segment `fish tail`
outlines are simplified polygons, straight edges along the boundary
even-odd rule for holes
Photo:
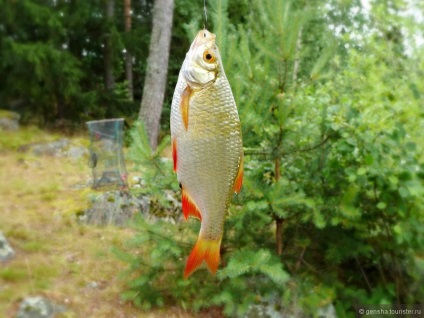
[[[184,278],[186,279],[205,261],[209,270],[212,274],[216,273],[219,263],[220,257],[220,249],[221,239],[214,240],[206,239],[199,237],[188,259],[184,273]]]

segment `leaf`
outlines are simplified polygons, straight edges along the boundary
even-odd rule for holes
[[[402,198],[406,198],[409,197],[409,191],[404,187],[400,187],[398,191],[399,191],[399,193]]]
[[[367,154],[364,159],[365,163],[367,166],[371,166],[374,162],[375,161],[373,156],[371,154]]]
[[[289,280],[290,276],[283,270],[281,264],[277,263],[273,263],[275,264],[264,264],[260,266],[260,271],[266,275],[277,284],[281,284],[285,283]]]
[[[405,146],[407,151],[411,152],[415,152],[417,148],[417,147],[416,143],[412,142],[407,142]]]
[[[367,168],[363,167],[362,167],[357,170],[357,174],[361,176],[361,175],[365,175],[367,172]]]
[[[378,209],[383,210],[387,207],[387,204],[386,203],[381,201],[381,202],[378,203],[377,206]]]

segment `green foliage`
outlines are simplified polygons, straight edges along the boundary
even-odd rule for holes
[[[175,236],[175,225],[160,221],[155,224],[150,223],[140,217],[135,224],[137,234],[131,242],[129,242],[129,247],[140,252],[140,258],[116,249],[116,254],[123,260],[130,264],[128,271],[133,278],[129,283],[128,290],[122,294],[122,299],[134,301],[135,304],[145,309],[149,309],[153,306],[164,306],[169,299],[184,301],[181,297],[186,297],[191,295],[184,288],[189,284],[180,278],[183,269],[181,259],[182,253],[187,252],[183,245]]]
[[[147,53],[129,42],[141,39],[147,44],[148,37],[139,35],[144,33],[151,27],[145,18],[149,13],[149,4],[133,4],[133,9],[139,13],[134,16],[133,31],[123,36],[123,12],[123,2],[115,2],[115,20],[108,21],[105,17],[104,1],[56,1],[52,2],[23,0],[25,1],[1,1],[0,54],[0,102],[2,106],[19,112],[22,116],[22,121],[51,126],[58,120],[80,123],[84,120],[124,116],[131,118],[135,117],[139,105],[121,97],[120,86],[125,85],[123,50],[125,45],[130,49],[136,62],[135,68],[143,70]],[[106,91],[103,86],[104,61],[104,46],[106,39],[110,39],[112,67],[116,85],[114,91]],[[143,72],[134,72],[134,86],[139,97]],[[140,24],[140,19],[146,22]]]
[[[184,224],[149,223],[149,229],[166,238],[173,237],[172,243],[159,240],[157,245],[147,244],[142,259],[153,268],[136,275],[143,284],[129,288],[133,300],[141,304],[147,299],[152,306],[156,303],[144,294],[149,283],[154,285],[162,279],[170,283],[170,289],[156,294],[160,304],[169,302],[196,309],[216,305],[222,306],[226,315],[230,317],[246,315],[253,304],[273,304],[281,312],[285,310],[315,314],[318,308],[333,303],[340,317],[352,317],[354,304],[404,303],[413,304],[423,300],[424,210],[424,195],[423,84],[420,79],[424,71],[422,47],[407,53],[395,30],[402,21],[399,11],[377,5],[366,15],[350,20],[358,2],[317,1],[313,3],[272,1],[257,1],[248,6],[243,0],[240,7],[247,12],[244,19],[232,21],[230,1],[209,1],[213,18],[211,24],[219,30],[229,30],[220,47],[226,72],[233,89],[242,122],[245,151],[245,176],[241,194],[235,197],[225,224],[225,236],[222,242],[222,262],[216,278],[209,277],[207,282],[200,281],[207,273],[202,269],[185,282],[181,277],[184,259],[195,239],[196,229]],[[169,184],[161,183],[162,188],[152,185],[152,193],[161,193],[165,187],[176,187],[168,168],[165,173],[171,178]],[[393,30],[394,34],[386,34],[384,39],[377,36],[382,29]],[[168,262],[174,264],[175,273],[170,276]],[[344,28],[351,30],[351,36],[338,31]],[[154,250],[164,258],[158,259],[151,256]],[[175,251],[167,253],[169,244],[174,244]],[[135,257],[129,264],[137,264],[141,257]],[[282,238],[276,235],[276,227],[281,228]],[[151,178],[161,175],[156,168]],[[395,14],[384,16],[385,9]]]
[[[211,304],[222,305],[229,314],[241,315],[249,308],[250,300],[259,296],[262,290],[282,290],[289,277],[276,257],[266,249],[261,249],[255,252],[249,249],[240,250],[233,256],[231,252],[228,265],[216,278],[208,274],[204,268],[195,273],[189,280],[184,280],[182,276],[186,259],[195,241],[200,225],[189,220],[188,224],[182,223],[167,222],[153,215],[151,217],[139,218],[133,226],[137,233],[128,244],[126,251],[116,249],[115,254],[129,264],[125,277],[132,277],[128,282],[128,289],[121,295],[124,300],[130,301],[144,309],[176,303],[184,307],[198,310],[211,306]],[[165,138],[154,153],[151,149],[146,132],[142,123],[136,123],[131,132],[131,148],[128,156],[135,162],[136,166],[147,186],[132,191],[148,194],[151,201],[158,201],[165,210],[168,204],[165,198],[165,190],[177,191],[178,187],[175,177],[170,173],[172,169],[170,161],[161,157],[161,153],[169,143],[169,138]],[[234,301],[238,297],[238,293],[254,287],[258,290],[247,296],[240,305],[235,306]],[[227,254],[222,254],[223,263],[227,263]],[[260,279],[262,284],[257,284],[256,279]],[[205,283],[205,274],[209,277]],[[231,295],[236,298],[230,298],[226,295]]]
[[[166,194],[164,189],[175,191],[179,189],[172,174],[172,162],[168,159],[162,158],[162,154],[165,148],[170,145],[170,140],[169,136],[163,139],[155,151],[152,151],[146,131],[143,123],[139,121],[136,121],[133,126],[130,133],[131,143],[131,147],[128,155],[131,160],[135,163],[135,167],[141,176],[147,187],[142,187],[133,191],[143,194],[148,194],[152,202],[159,202],[160,206],[165,208],[169,208],[169,200],[166,199]]]

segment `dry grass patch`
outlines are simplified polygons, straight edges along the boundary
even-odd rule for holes
[[[90,171],[84,159],[76,162],[66,158],[36,157],[16,150],[26,143],[57,139],[33,128],[23,129],[18,132],[3,134],[0,139],[0,227],[17,254],[11,261],[0,265],[0,317],[13,317],[22,298],[28,296],[43,295],[70,309],[63,317],[193,317],[180,308],[170,308],[166,310],[143,313],[129,304],[122,303],[119,296],[124,287],[119,275],[125,267],[110,251],[113,246],[120,246],[132,236],[131,229],[108,227],[100,228],[77,224],[76,216],[88,207],[89,197],[94,194],[90,188],[80,186],[90,180]]]

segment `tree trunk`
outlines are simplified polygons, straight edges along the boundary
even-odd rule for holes
[[[131,101],[133,101],[133,84],[132,63],[132,56],[128,48],[129,47],[126,47],[125,58],[125,69],[126,79],[128,83],[128,96]],[[131,31],[131,0],[124,0],[124,8],[125,28],[125,32],[128,33]]]
[[[297,83],[298,74],[300,66],[300,53],[302,42],[302,33],[303,29],[304,28],[300,27],[297,37],[295,53],[295,57],[293,71],[292,82],[293,80],[293,85],[296,85]]]
[[[111,34],[110,34],[114,16],[114,0],[107,0],[106,5],[106,21],[108,30],[105,38],[104,49],[104,84],[106,90],[112,90],[114,87],[113,60],[112,62],[113,55],[112,52]]]
[[[172,27],[174,0],[155,0],[153,10],[153,22],[147,69],[139,115],[139,119],[145,123],[146,131],[149,137],[150,144],[153,150],[157,148],[160,124],[160,118],[164,99],[167,77],[170,44]]]

